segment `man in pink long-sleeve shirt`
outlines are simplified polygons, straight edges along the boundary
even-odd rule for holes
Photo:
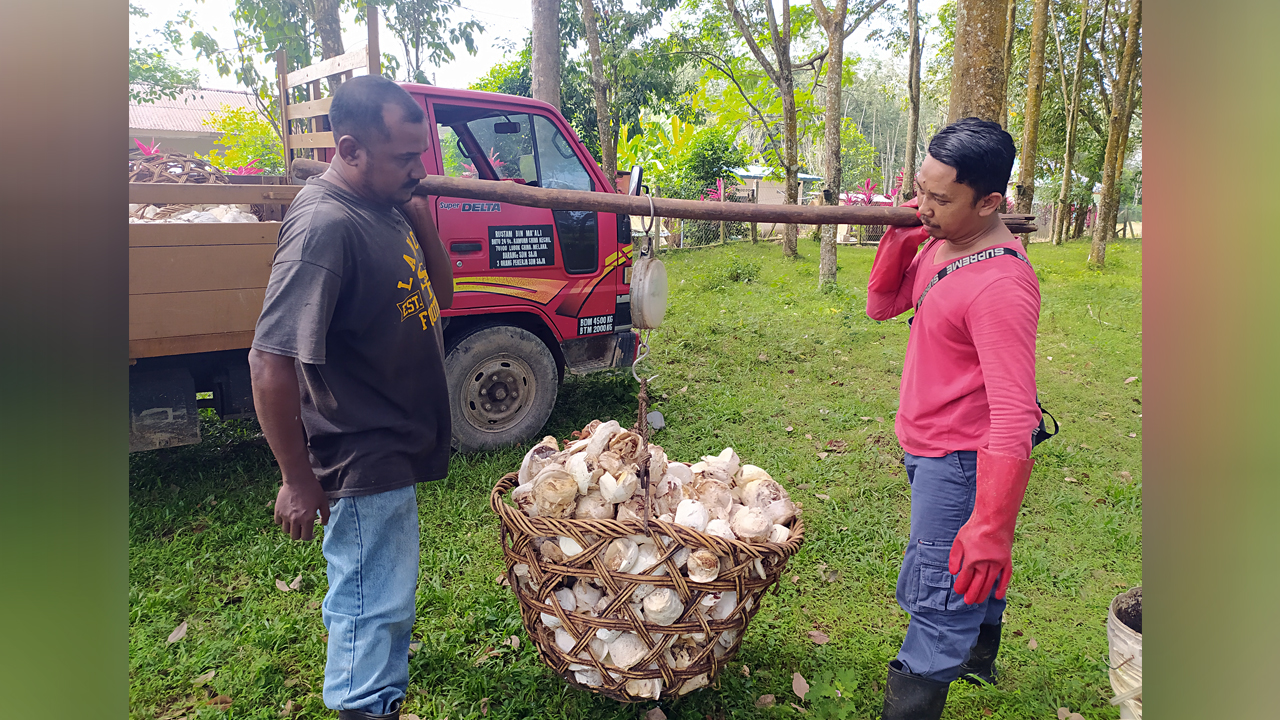
[[[993,682],[1006,589],[1010,579],[1013,530],[1031,470],[1030,449],[1041,417],[1035,392],[1035,345],[1040,299],[1037,279],[1016,238],[1006,229],[999,216],[1016,151],[1011,136],[994,123],[966,117],[935,135],[916,178],[921,228],[891,228],[879,245],[868,283],[867,315],[885,321],[915,307],[905,359],[895,428],[903,449],[912,491],[911,533],[898,581],[897,600],[912,617],[901,650],[889,666],[883,720],[936,720],[941,716],[950,682],[960,677]]]

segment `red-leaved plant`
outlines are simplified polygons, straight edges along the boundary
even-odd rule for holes
[[[152,138],[152,144],[150,145],[145,144],[136,138],[134,138],[134,142],[142,153],[146,156],[150,156],[158,154],[158,149],[161,144]]]
[[[226,170],[226,173],[232,175],[254,175],[261,174],[266,171],[262,168],[254,167],[255,163],[259,162],[259,159],[254,159],[248,164]]]

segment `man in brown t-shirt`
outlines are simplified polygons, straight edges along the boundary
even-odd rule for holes
[[[342,720],[397,718],[408,684],[408,648],[413,624],[419,553],[415,484],[447,476],[451,432],[439,315],[452,301],[452,272],[425,200],[411,191],[426,174],[421,158],[431,136],[421,107],[399,85],[378,76],[360,76],[339,86],[328,113],[338,151],[328,171],[301,190],[285,218],[249,360],[257,415],[281,469],[283,482],[275,503],[275,520],[294,540],[311,540],[317,516],[326,527],[323,541],[329,584],[322,611],[329,638],[323,698]]]

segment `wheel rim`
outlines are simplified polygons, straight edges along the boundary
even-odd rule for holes
[[[483,360],[475,365],[465,377],[461,400],[464,419],[477,430],[496,433],[505,431],[524,418],[538,389],[536,377],[530,365],[522,359],[508,354],[500,354]]]

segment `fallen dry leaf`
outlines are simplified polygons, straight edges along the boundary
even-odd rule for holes
[[[758,360],[762,362],[766,362],[768,361],[768,357],[767,355],[762,353],[763,354],[758,355]]]
[[[755,703],[755,707],[760,708],[766,708],[774,706],[776,699],[773,694],[765,694],[758,698]]]
[[[482,714],[483,715],[487,716],[489,709],[489,698],[485,697],[480,700],[479,707]]]
[[[815,494],[815,497],[819,499],[826,500],[830,500],[830,496],[826,494]]]
[[[747,664],[743,664],[741,671],[741,674],[745,677],[750,677],[750,669]]]
[[[817,455],[819,459],[826,459],[827,456],[828,458],[829,453],[824,451],[825,452],[818,452]]]
[[[1132,475],[1127,471],[1122,471],[1119,473],[1119,477],[1123,482],[1128,483],[1132,481]]]
[[[829,642],[830,638],[823,632],[816,630],[812,630],[807,633],[808,637],[817,645],[823,645]]]
[[[802,701],[805,697],[810,687],[805,679],[798,671],[793,674],[793,681],[792,685],[793,691]]]
[[[193,679],[193,685],[196,687],[200,687],[213,679],[216,673],[216,670],[209,670],[209,671],[200,675]]]
[[[658,707],[654,707],[646,713],[645,718],[647,720],[666,720],[667,717],[663,711]]]
[[[824,576],[824,578],[827,583],[834,583],[840,580],[842,576],[842,572],[833,570],[828,572]]]
[[[1124,382],[1124,384],[1129,384],[1137,380],[1138,379],[1136,376],[1132,376],[1127,378]]]
[[[495,578],[495,583],[501,586],[510,586],[509,581],[505,573],[499,573]]]
[[[400,716],[401,720],[421,720],[420,717],[415,714],[409,713],[411,714],[405,714]]]
[[[1038,646],[1037,640],[1033,637],[1028,640],[1028,648],[1031,650],[1036,650]]]
[[[298,678],[291,678],[282,683],[286,687],[292,687],[297,685],[299,681]]]
[[[293,700],[289,699],[279,713],[279,717],[284,718],[288,717],[293,714],[295,709]]]
[[[798,583],[799,579],[800,579],[798,575],[794,575],[791,577],[791,581],[793,584]]]
[[[1136,433],[1132,433],[1132,432],[1128,434],[1128,437],[1132,438],[1136,438]]]
[[[794,430],[793,426],[786,426],[785,431],[789,433],[794,431]]]
[[[827,448],[838,453],[842,453],[846,451],[848,446],[846,441],[838,439],[828,440],[826,444]]]
[[[288,586],[290,590],[298,590],[301,584],[303,576],[300,573]]]
[[[167,644],[172,644],[182,639],[186,636],[188,629],[188,623],[184,619],[170,634],[167,639]]]
[[[812,441],[813,437],[811,434],[807,433],[803,436],[807,439]]]
[[[1069,477],[1064,478],[1065,481],[1071,483],[1078,483],[1078,482],[1075,478]]]
[[[993,715],[993,711],[989,708],[984,708],[983,711],[983,715],[985,716],[989,716]]]
[[[875,416],[875,421],[879,423],[883,423],[885,418],[878,416],[876,418]]]
[[[687,385],[681,388],[678,392],[679,394],[687,393],[688,389]]]
[[[216,709],[227,710],[233,703],[232,697],[225,695],[218,695],[208,700],[205,704],[215,707]]]
[[[1070,713],[1069,709],[1065,707],[1059,707],[1057,710],[1057,714],[1058,720],[1065,720]]]
[[[1073,712],[1067,716],[1066,720],[1085,720],[1083,714]]]
[[[1014,630],[1013,633],[1014,635],[1019,637],[1023,636],[1023,632],[1020,630]]]
[[[290,587],[283,581],[277,578],[274,582],[276,587],[281,591],[286,593],[290,592]]]
[[[794,703],[789,703],[789,705],[797,711],[802,714],[807,714],[807,710],[799,706]]]
[[[511,635],[505,640],[503,644],[509,646],[514,649],[516,649],[519,647],[520,641],[519,637],[515,635]]]
[[[319,608],[321,603],[317,600],[312,600],[307,603],[306,607],[309,609],[314,610]]]
[[[860,420],[864,421],[868,421],[872,419],[871,417],[867,416],[860,416]]]

